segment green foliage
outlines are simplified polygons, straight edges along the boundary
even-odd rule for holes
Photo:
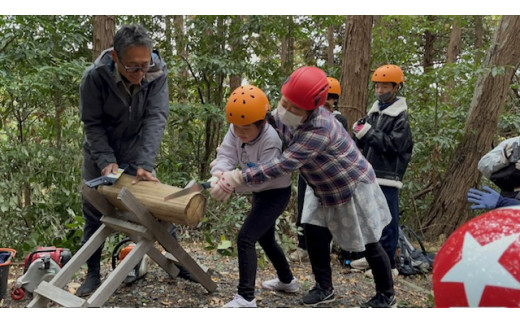
[[[81,214],[79,186],[80,180],[82,129],[78,108],[78,87],[81,76],[91,58],[92,20],[90,16],[3,16],[0,23],[0,215],[4,224],[0,229],[0,243],[26,252],[39,245],[57,245],[77,250],[81,236],[83,221]],[[240,76],[243,83],[251,83],[263,88],[274,108],[280,96],[280,88],[287,77],[287,70],[306,64],[322,66],[329,75],[340,78],[345,16],[227,16],[184,16],[185,27],[182,35],[165,28],[172,25],[173,16],[117,16],[117,25],[136,22],[148,28],[169,68],[171,105],[168,124],[157,162],[157,174],[163,183],[181,187],[191,179],[204,180],[210,176],[207,166],[215,156],[215,149],[228,128],[223,111],[229,92],[230,76]],[[373,28],[371,68],[390,63],[401,66],[405,74],[405,86],[401,94],[407,98],[415,145],[412,160],[405,177],[400,199],[403,221],[417,229],[432,200],[431,190],[437,185],[453,154],[461,137],[472,98],[476,79],[483,72],[480,63],[499,18],[484,15],[484,34],[482,47],[476,48],[474,27],[478,20],[473,16],[383,16]],[[226,255],[236,255],[236,237],[250,206],[247,196],[235,196],[228,203],[219,203],[208,197],[207,214],[196,230],[185,230],[182,236],[205,241],[208,247]],[[517,134],[520,129],[518,115],[518,74],[510,91],[517,94],[509,98],[499,121],[497,139]],[[297,194],[293,194],[288,208],[276,223],[278,240],[286,252],[296,248],[295,207]],[[446,64],[445,59],[451,27],[455,21],[462,29],[461,51],[455,64]],[[288,37],[293,40],[292,67],[281,67],[281,41]],[[423,67],[424,37],[427,32],[435,37],[433,49],[433,67]],[[327,27],[333,27],[336,44],[334,66],[326,66]],[[503,73],[505,66],[495,66],[489,70],[494,76]],[[121,237],[116,236],[108,241],[107,248],[113,246]],[[260,266],[266,263],[265,254],[259,249]],[[373,86],[367,81],[372,99]],[[178,48],[183,42],[187,48]]]

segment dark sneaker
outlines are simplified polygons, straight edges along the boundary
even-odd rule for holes
[[[372,299],[365,303],[361,305],[361,307],[366,308],[392,308],[397,307],[397,303],[396,298],[393,294],[392,296],[388,297],[381,293],[377,293]]]
[[[88,296],[94,292],[101,284],[100,275],[96,273],[97,274],[93,274],[89,273],[90,274],[87,274],[86,278],[82,285],[78,288],[75,294],[76,296],[81,297]]]
[[[194,279],[188,270],[187,270],[183,267],[179,265],[176,266],[180,269],[178,276],[179,277],[189,281],[196,282],[198,281]]]
[[[323,304],[332,302],[336,299],[335,298],[334,290],[331,288],[328,290],[323,289],[318,285],[315,286],[315,287],[310,290],[308,294],[304,296],[302,300],[304,305],[311,306],[316,306],[319,304]]]

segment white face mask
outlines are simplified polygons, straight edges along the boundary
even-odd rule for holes
[[[282,123],[289,127],[295,127],[301,124],[301,122],[303,117],[290,112],[285,109],[279,102],[277,107],[278,113],[279,118]]]

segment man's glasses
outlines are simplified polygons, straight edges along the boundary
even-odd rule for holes
[[[151,68],[155,66],[154,62],[152,60],[150,63],[143,66],[125,66],[121,61],[121,59],[119,59],[120,64],[121,64],[128,73],[135,73],[139,71],[141,71],[144,73],[145,73]]]

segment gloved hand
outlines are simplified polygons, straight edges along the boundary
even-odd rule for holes
[[[471,188],[467,195],[467,201],[470,203],[476,203],[471,206],[471,209],[495,209],[501,194],[487,186],[485,186],[482,188],[488,192],[488,193]]]
[[[219,179],[220,178],[212,174],[212,177],[207,180],[206,182],[212,183],[211,184],[211,186],[214,186],[218,181]]]
[[[371,126],[369,123],[367,123],[365,118],[362,118],[360,119],[354,123],[353,128],[353,132],[356,137],[356,138],[360,139],[370,130]]]
[[[501,155],[502,163],[507,164],[508,164],[513,151],[513,146],[511,143],[507,143],[502,151],[502,157]]]
[[[219,173],[221,174],[215,174],[219,179],[212,187],[210,191],[211,196],[212,196],[219,201],[227,201],[236,187],[244,183],[241,170],[235,168],[235,170],[224,172]]]
[[[357,123],[355,124],[353,129],[354,133],[359,133],[363,128],[365,124],[363,123],[359,124]]]

